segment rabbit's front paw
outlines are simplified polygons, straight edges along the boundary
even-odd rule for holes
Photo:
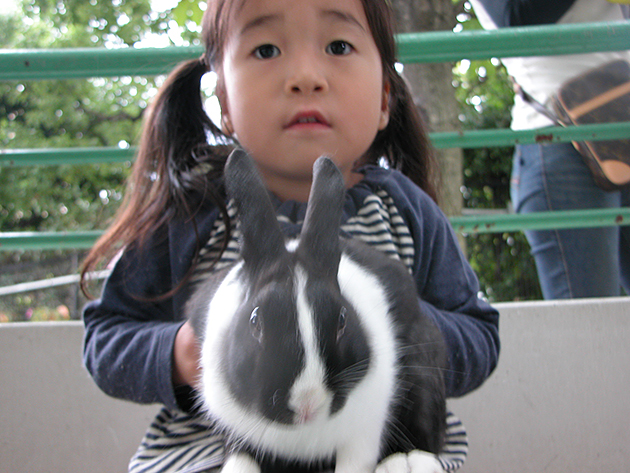
[[[259,464],[250,456],[243,453],[232,455],[228,458],[221,469],[221,473],[262,473]]]
[[[424,451],[414,450],[408,453],[399,453],[391,455],[380,462],[376,469],[376,473],[445,473],[435,455]]]

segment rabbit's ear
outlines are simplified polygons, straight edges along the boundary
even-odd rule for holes
[[[330,158],[322,156],[314,163],[313,180],[298,250],[306,258],[310,261],[313,270],[317,271],[321,275],[327,275],[336,278],[341,252],[339,240],[339,234],[345,191],[345,184],[340,171]]]
[[[245,263],[245,267],[253,274],[258,274],[260,269],[267,266],[269,262],[279,260],[286,251],[285,242],[268,192],[252,158],[244,150],[237,148],[231,154],[226,163],[224,173],[225,183],[228,196],[235,200],[240,223],[241,238],[241,255]]]

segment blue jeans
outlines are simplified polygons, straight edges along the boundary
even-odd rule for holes
[[[621,294],[621,286],[630,294],[630,225],[618,227],[585,228],[562,230],[531,230],[525,232],[534,257],[543,294],[545,299],[616,296]],[[630,185],[620,191],[606,192],[597,186],[582,158],[570,143],[517,145],[514,157],[511,185],[511,196],[516,213],[524,213],[563,210],[630,207]]]

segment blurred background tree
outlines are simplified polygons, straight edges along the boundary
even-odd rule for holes
[[[137,142],[143,113],[164,77],[121,77],[47,81],[0,82],[0,147],[7,149],[109,146],[129,147]],[[200,21],[206,4],[197,0],[66,0],[14,0],[17,9],[0,14],[0,49],[89,47],[110,48],[199,44]],[[69,165],[16,167],[0,167],[0,232],[105,229],[119,204],[130,165],[123,163],[74,166]],[[467,251],[472,265],[479,275],[483,294],[495,301],[540,298],[535,270],[524,235],[519,233],[474,235],[466,236]],[[450,76],[459,114],[453,118],[462,129],[508,127],[512,93],[505,71],[498,60],[460,62],[445,71]],[[463,180],[459,190],[464,209],[485,210],[507,209],[509,203],[509,177],[512,149],[489,148],[462,151]],[[67,287],[0,297],[0,320],[28,320],[77,317],[84,301],[75,287]],[[75,273],[82,254],[76,251],[23,251],[19,252],[0,252],[0,287],[22,282]],[[467,3],[451,0],[432,0],[431,8],[438,8],[441,1],[445,6],[456,29],[479,27]],[[399,18],[421,0],[406,0],[405,11],[398,11]],[[428,105],[425,113],[434,113]]]

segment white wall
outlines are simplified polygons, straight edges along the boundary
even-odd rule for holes
[[[480,389],[461,399],[450,401],[450,407],[466,424],[470,439],[469,458],[461,473],[628,472],[630,468],[630,298],[611,299],[507,304],[500,304],[502,349],[499,368]],[[158,406],[138,406],[109,398],[98,390],[81,364],[82,325],[77,322],[63,323],[0,324],[0,473],[30,472],[107,473],[123,472]]]
[[[498,369],[479,390],[449,404],[451,409],[460,415],[468,430],[470,446],[468,461],[462,469],[462,473],[532,473],[551,472],[574,473],[630,473],[630,298],[564,301],[498,305],[502,315],[500,325],[502,350]]]
[[[81,322],[55,323],[30,323],[0,324],[0,473],[113,473],[127,471],[127,463],[137,447],[156,410],[157,406],[139,406],[107,397],[97,388],[82,365],[81,355],[83,330]]]

